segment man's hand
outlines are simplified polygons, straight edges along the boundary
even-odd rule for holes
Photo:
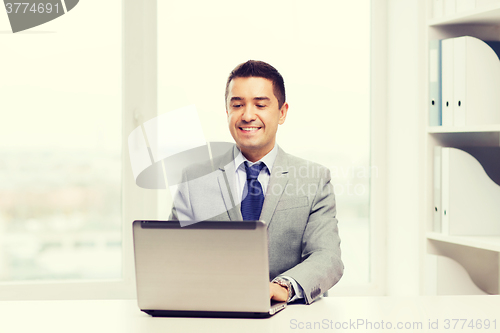
[[[274,299],[276,301],[283,301],[283,302],[287,301],[288,297],[288,293],[287,289],[276,283],[270,282],[270,299]]]

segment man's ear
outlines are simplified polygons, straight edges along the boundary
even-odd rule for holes
[[[288,103],[285,102],[282,106],[280,110],[280,114],[279,123],[281,126],[285,121],[287,115],[288,107]]]

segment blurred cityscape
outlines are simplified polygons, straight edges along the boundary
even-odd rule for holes
[[[121,277],[122,240],[121,205],[121,154],[89,151],[54,150],[0,150],[0,281],[10,281],[60,279],[108,279]]]

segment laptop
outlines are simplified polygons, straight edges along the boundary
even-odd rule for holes
[[[160,221],[138,220],[133,222],[134,249],[138,305],[141,310],[153,316],[198,317],[269,317],[285,307],[287,302],[274,302],[270,301],[267,227],[263,221],[204,221],[182,227],[178,221]]]

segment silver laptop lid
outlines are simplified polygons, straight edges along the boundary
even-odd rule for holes
[[[133,225],[137,295],[140,310],[205,311],[268,312],[270,307],[267,227],[261,221],[247,222],[201,222],[183,227],[176,221],[134,221]]]

